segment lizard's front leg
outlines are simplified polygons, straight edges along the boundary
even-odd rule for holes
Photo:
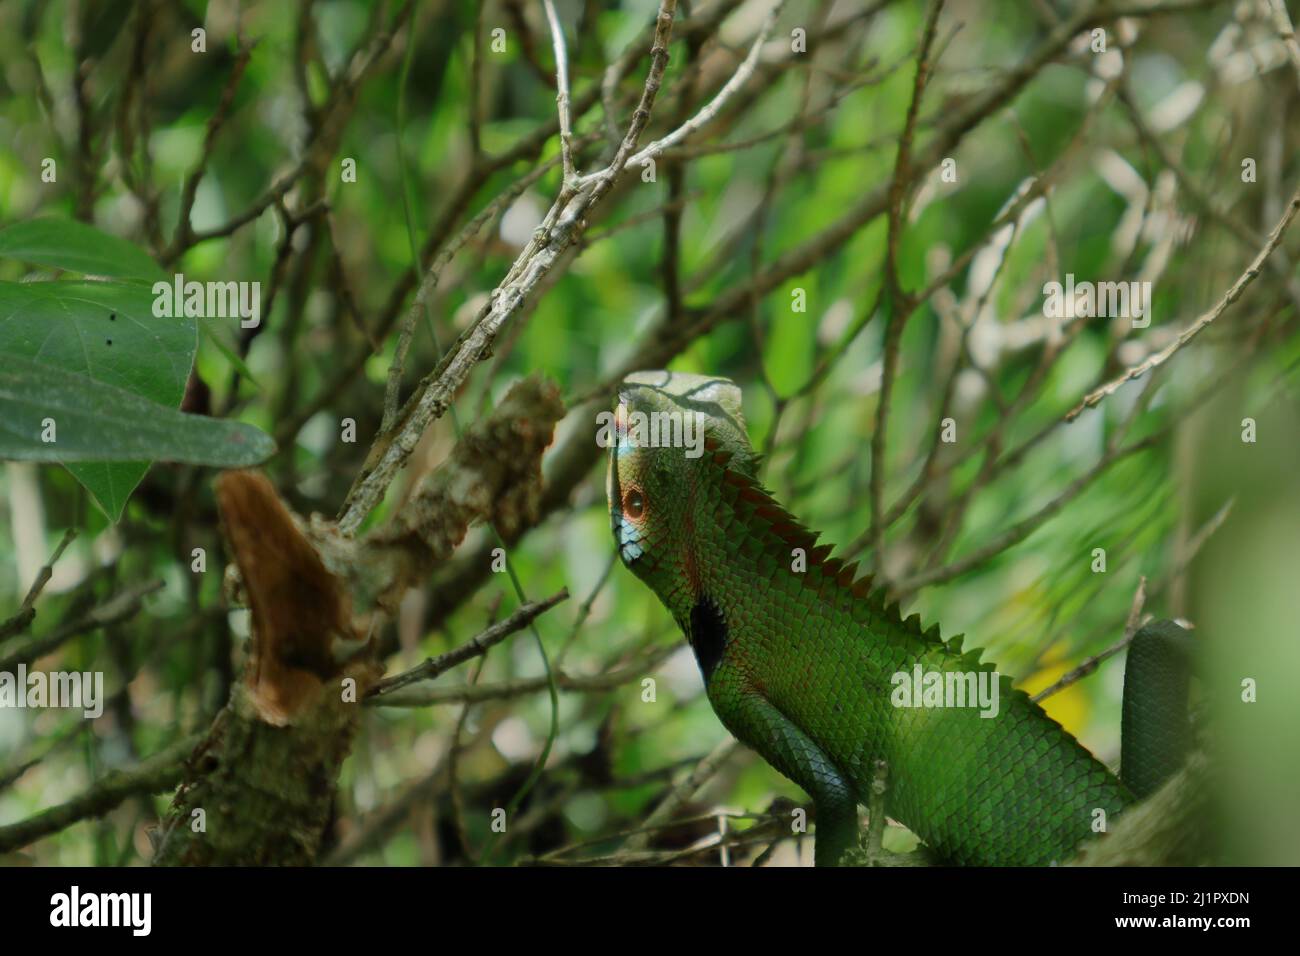
[[[834,866],[839,864],[845,851],[857,845],[858,831],[857,797],[848,775],[842,772],[812,739],[759,693],[751,688],[738,687],[733,693],[711,693],[715,708],[725,724],[743,741],[755,749],[778,770],[808,792],[816,804],[816,828],[814,861],[817,866]]]

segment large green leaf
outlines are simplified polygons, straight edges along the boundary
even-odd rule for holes
[[[159,279],[164,277],[162,270],[147,253],[133,244],[77,221],[52,218],[39,218],[14,224],[0,230],[0,258],[13,258],[21,261],[89,275],[130,279]]]
[[[266,459],[276,448],[271,438],[251,425],[188,414],[148,401],[133,392],[23,358],[9,356],[0,369],[0,458],[37,461],[96,462],[126,457],[232,467],[250,466]],[[45,442],[42,437],[52,421],[54,442]]]
[[[159,318],[152,314],[153,298],[149,284],[132,282],[58,281],[23,283],[0,283],[0,354],[26,357],[53,370],[77,373],[95,381],[127,391],[159,405],[175,409],[181,401],[197,345],[196,321],[189,317]],[[130,494],[146,472],[147,461],[112,461],[108,458],[68,465],[70,471],[83,483],[113,520],[118,520]]]

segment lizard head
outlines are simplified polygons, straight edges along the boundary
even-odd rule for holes
[[[741,411],[740,389],[728,379],[680,372],[652,371],[631,374],[620,386],[614,411],[606,414],[609,427],[604,443],[609,449],[607,487],[612,529],[621,561],[654,590],[673,613],[687,612],[693,600],[691,535],[697,524],[693,491],[706,468],[716,468],[711,456],[722,450],[733,455],[727,467],[752,475],[756,464]]]

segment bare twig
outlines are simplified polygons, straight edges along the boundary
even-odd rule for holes
[[[102,816],[133,796],[168,791],[179,782],[183,773],[183,759],[194,749],[201,735],[193,735],[179,740],[127,770],[110,772],[84,792],[61,804],[48,808],[24,820],[0,828],[0,853],[22,847],[38,839],[60,831],[84,819]]]
[[[1129,645],[1137,631],[1146,598],[1146,576],[1140,576],[1138,585],[1135,591],[1121,640],[1106,650],[1086,660],[1048,687],[1034,695],[1031,699],[1037,703],[1070,686],[1095,671],[1102,663]]]
[[[73,637],[94,629],[126,620],[140,611],[145,597],[161,589],[165,584],[160,578],[122,591],[75,620],[61,625],[49,633],[28,642],[0,661],[0,671],[11,671],[20,664],[28,664],[58,648]]]
[[[477,5],[473,30],[468,109],[469,115],[469,133],[471,153],[477,161],[482,152],[481,136],[483,113],[482,77],[483,69],[484,23],[484,12],[487,4],[481,3]],[[526,34],[526,29],[521,29],[520,34]]]
[[[744,61],[709,103],[674,131],[644,147],[627,161],[627,166],[636,167],[680,142],[715,118],[723,107],[748,81],[756,69],[762,48],[770,34],[785,4],[785,0],[779,0],[769,12]]]
[[[203,143],[198,160],[186,179],[182,188],[177,225],[172,245],[166,256],[168,260],[175,260],[191,242],[192,237],[191,214],[199,185],[210,162],[217,138],[228,117],[231,106],[250,59],[254,43],[240,45],[230,74],[220,96],[217,107],[207,121]]]
[[[1244,247],[1253,251],[1263,244],[1263,238],[1215,202],[1193,179],[1184,167],[1148,125],[1127,88],[1120,88],[1119,99],[1126,109],[1135,128],[1142,140],[1152,148],[1162,163],[1174,173],[1180,185],[1197,206],[1212,220],[1225,228]],[[1300,283],[1292,278],[1293,268],[1285,249],[1278,248],[1267,262],[1278,277],[1286,284],[1293,303],[1300,307]]]
[[[398,693],[377,699],[373,703],[378,706],[408,708],[455,703],[511,699],[549,689],[549,684],[546,675],[491,683],[444,688],[436,687],[409,687]],[[643,677],[662,661],[678,650],[677,645],[667,645],[653,652],[640,661],[593,675],[572,675],[555,668],[555,682],[558,689],[564,692],[605,692]]]
[[[460,230],[454,238],[444,244],[424,274],[413,300],[408,307],[400,328],[398,341],[388,374],[381,431],[391,427],[398,414],[399,387],[415,326],[419,316],[429,304],[441,281],[441,276],[456,254],[488,224],[502,214],[514,200],[560,162],[558,158],[540,164],[500,193]],[[579,147],[596,139],[595,134],[580,138]]]
[[[688,776],[679,783],[655,808],[645,820],[644,828],[630,837],[621,848],[622,852],[644,850],[656,828],[668,824],[679,809],[688,802],[703,785],[715,775],[722,766],[739,748],[739,743],[735,738],[727,736],[700,761]]]
[[[67,547],[77,535],[76,529],[68,528],[46,564],[42,566],[22,602],[17,613],[8,619],[0,623],[0,642],[23,631],[30,625],[35,616],[34,604],[37,599],[52,576],[53,568]]]
[[[1126,647],[1135,635],[1140,618],[1141,607],[1149,597],[1159,596],[1168,581],[1177,578],[1194,559],[1206,542],[1223,524],[1231,512],[1235,502],[1234,498],[1228,500],[1197,532],[1187,543],[1178,556],[1176,563],[1163,582],[1158,582],[1148,596],[1144,576],[1136,593],[1125,624],[1124,638],[1104,651],[1082,663],[1051,686],[1038,693],[1033,699],[1039,702],[1094,672],[1100,664]]]
[[[567,54],[564,35],[552,0],[542,0],[553,43],[557,91],[556,97],[563,167],[563,177],[566,184],[571,184],[576,175],[574,167]]]
[[[582,841],[555,849],[530,861],[545,865],[624,865],[665,864],[687,857],[711,852],[724,842],[730,846],[742,846],[754,841],[749,839],[753,831],[730,831],[724,836],[715,833],[687,848],[664,851],[630,850],[625,846],[613,854],[569,859],[577,851],[615,839],[645,835],[647,844],[650,837],[665,831],[701,823],[717,823],[720,818],[735,821],[777,822],[771,813],[716,811],[673,819],[623,830],[594,839]]]
[[[172,245],[162,260],[165,266],[174,261],[190,247],[213,239],[226,237],[258,218],[270,207],[283,200],[301,179],[327,162],[337,133],[355,104],[358,89],[388,50],[395,32],[407,23],[411,15],[414,0],[407,0],[399,10],[390,29],[381,31],[369,42],[354,52],[347,67],[343,69],[332,85],[329,101],[316,113],[311,136],[300,158],[289,171],[278,178],[252,205],[223,224],[207,230],[189,232],[185,243]]]
[[[882,360],[882,375],[871,448],[869,488],[877,574],[885,574],[884,501],[885,461],[890,401],[897,370],[903,329],[913,309],[912,298],[901,287],[898,276],[897,250],[900,239],[903,197],[911,178],[911,149],[915,126],[930,69],[930,52],[944,0],[932,0],[918,47],[917,64],[912,95],[898,149],[894,171],[888,194],[888,224],[885,279],[888,303]]]
[[[525,627],[538,616],[569,597],[568,589],[563,589],[550,597],[523,605],[505,619],[489,627],[466,643],[435,658],[430,658],[410,670],[378,682],[365,695],[369,701],[418,681],[434,679],[459,664],[486,653],[488,649]]]
[[[1058,495],[1033,514],[1012,525],[964,557],[948,564],[929,568],[906,579],[897,586],[900,592],[910,593],[923,586],[946,581],[964,574],[1027,537],[1081,493],[1101,474],[1119,461],[1133,454],[1149,449],[1155,444],[1156,434],[1120,448],[1110,448],[1087,472],[1076,479]]]
[[[1292,196],[1281,218],[1270,234],[1264,246],[1248,266],[1216,304],[1180,333],[1174,341],[1142,362],[1129,368],[1120,376],[1085,396],[1083,400],[1065,415],[1065,421],[1072,421],[1086,410],[1095,406],[1129,382],[1162,365],[1236,301],[1250,284],[1256,279],[1269,256],[1278,245],[1300,209],[1300,188]]]

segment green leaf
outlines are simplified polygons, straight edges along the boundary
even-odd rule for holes
[[[53,218],[39,218],[15,224],[0,230],[0,258],[9,258],[83,274],[115,278],[155,280],[165,277],[165,273],[149,255],[137,246],[78,221]]]
[[[9,357],[0,371],[0,458],[52,462],[97,462],[131,458],[231,467],[253,466],[269,457],[277,447],[270,437],[251,425],[184,413],[147,400],[129,391],[26,359]],[[54,442],[41,440],[47,418],[54,422]]]
[[[74,373],[132,393],[154,403],[174,409],[180,404],[197,346],[197,329],[192,317],[158,318],[152,314],[153,299],[149,285],[142,283],[80,281],[0,283],[0,355],[25,357],[54,370]],[[69,470],[85,485],[113,521],[119,518],[129,496],[147,470],[148,462],[124,460],[130,456],[116,455],[69,466]]]

